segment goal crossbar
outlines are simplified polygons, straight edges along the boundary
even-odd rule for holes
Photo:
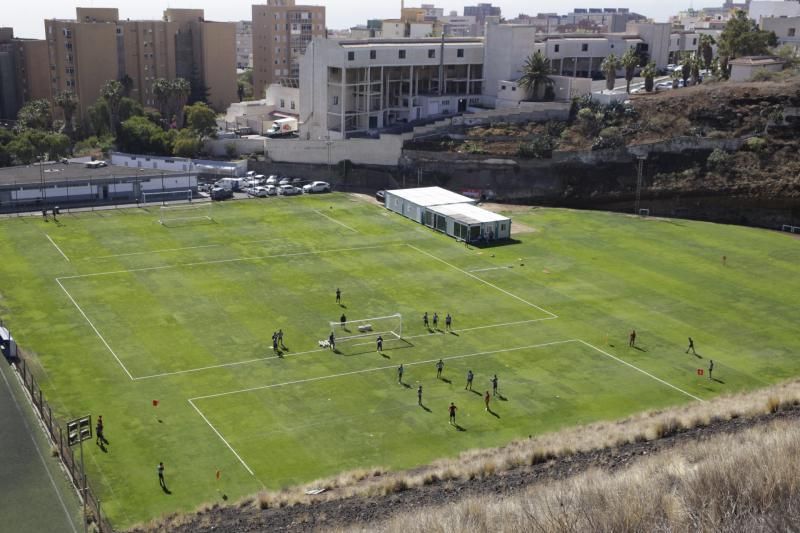
[[[337,342],[366,337],[385,336],[393,336],[399,339],[402,338],[402,316],[399,312],[395,314],[379,317],[341,321],[333,321],[329,322],[330,330],[334,335]]]

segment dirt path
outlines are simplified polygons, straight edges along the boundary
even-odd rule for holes
[[[765,426],[775,420],[800,420],[800,406],[777,413],[750,418],[739,418],[715,422],[707,426],[679,431],[672,435],[657,440],[633,443],[617,447],[576,454],[536,465],[517,468],[480,479],[439,482],[381,497],[360,498],[356,497],[261,510],[250,506],[243,508],[216,508],[206,513],[194,515],[185,523],[169,530],[179,532],[200,532],[211,531],[225,533],[260,531],[303,531],[350,526],[368,528],[369,524],[390,519],[396,514],[414,512],[423,507],[436,506],[481,494],[510,495],[541,482],[566,478],[593,468],[601,468],[610,471],[628,467],[640,458],[663,452],[685,443],[706,439],[714,435],[734,433],[757,426]]]

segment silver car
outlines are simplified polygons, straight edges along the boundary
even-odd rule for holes
[[[289,184],[279,186],[279,194],[286,196],[289,196],[302,194],[302,190]]]

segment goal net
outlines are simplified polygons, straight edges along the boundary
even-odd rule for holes
[[[211,215],[211,202],[206,201],[196,203],[172,205],[162,205],[159,214],[159,223],[163,225],[169,225],[170,223],[183,222],[197,220],[212,220]]]
[[[398,339],[402,338],[402,315],[398,313],[389,316],[352,320],[330,322],[330,330],[333,333],[337,343],[339,342],[366,337],[388,336],[392,336]]]
[[[163,191],[153,192],[141,192],[141,199],[143,204],[151,204],[158,203],[165,204],[168,202],[192,202],[192,192],[191,188],[186,190]]]

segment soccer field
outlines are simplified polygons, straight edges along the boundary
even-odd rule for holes
[[[87,471],[114,525],[121,527],[227,496],[233,500],[264,488],[278,488],[361,467],[407,468],[476,447],[501,445],[516,438],[767,385],[800,374],[797,297],[800,292],[800,241],[788,235],[746,228],[553,209],[524,209],[510,213],[516,225],[529,228],[510,245],[483,249],[467,247],[355,196],[335,194],[214,204],[211,221],[189,221],[167,227],[158,223],[159,210],[115,210],[62,216],[58,224],[35,218],[1,219],[0,312],[22,346],[35,355],[39,379],[59,419],[103,414],[109,446],[87,446]],[[398,314],[402,314],[402,340],[386,334],[383,354],[376,353],[374,334],[337,343],[336,353],[319,345],[343,313],[350,321]],[[500,391],[486,412],[483,397],[496,373]],[[164,461],[170,494],[160,491],[154,466]],[[423,327],[421,314],[440,315],[439,331]],[[271,336],[280,327],[286,348],[274,353]],[[697,374],[711,359],[715,360],[714,381]],[[458,405],[457,427],[447,423],[450,401]],[[694,337],[698,356],[685,353],[688,336]],[[443,332],[446,313],[453,315],[453,332]],[[474,371],[473,391],[465,390],[466,372]],[[445,362],[443,379],[436,379],[435,361]],[[628,347],[629,330],[637,330],[637,347]],[[341,305],[334,300],[337,286],[343,292]],[[422,407],[416,402],[419,385],[423,387]],[[397,366],[406,369],[399,384]]]

